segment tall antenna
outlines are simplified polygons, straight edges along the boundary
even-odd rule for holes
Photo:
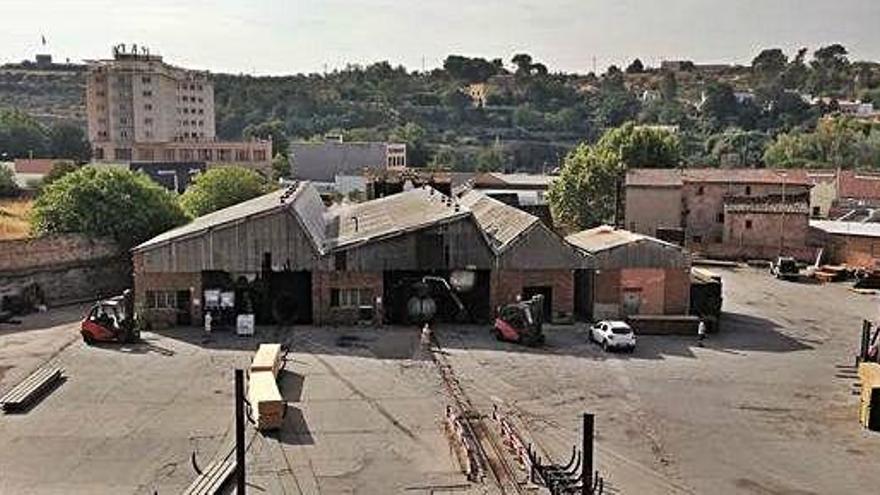
[[[595,75],[596,74],[597,66],[597,59],[595,55],[593,55],[592,58],[592,71]]]
[[[424,73],[425,71],[425,58],[424,54],[421,58],[421,72]]]

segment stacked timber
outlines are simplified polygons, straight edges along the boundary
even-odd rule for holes
[[[251,374],[258,372],[268,371],[272,373],[273,377],[276,378],[281,367],[281,358],[282,356],[280,344],[261,344],[258,349],[253,359],[250,370]]]
[[[250,373],[248,396],[257,429],[262,431],[280,428],[283,420],[285,405],[276,383],[275,376],[272,371],[259,371]]]

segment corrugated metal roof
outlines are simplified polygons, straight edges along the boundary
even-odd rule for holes
[[[327,247],[331,249],[374,240],[444,222],[469,215],[471,210],[462,205],[457,205],[448,197],[430,187],[423,187],[354,205],[343,205],[331,208],[326,216],[326,229]]]
[[[471,210],[479,226],[486,236],[495,252],[501,252],[511,245],[513,241],[540,221],[537,217],[478,192],[472,190],[463,195],[460,200],[462,204]]]
[[[135,251],[162,244],[173,239],[184,237],[204,231],[214,227],[230,223],[252,216],[287,207],[300,192],[308,189],[315,190],[307,183],[299,183],[295,190],[289,189],[280,189],[258,197],[199,217],[185,225],[165,232],[135,247]]]
[[[864,237],[880,237],[880,223],[845,222],[841,221],[821,220],[810,220],[809,226],[834,235],[844,235]]]
[[[572,234],[564,239],[571,244],[592,254],[635,242],[652,242],[681,250],[681,247],[655,238],[621,229],[616,229],[607,225],[602,226]]]

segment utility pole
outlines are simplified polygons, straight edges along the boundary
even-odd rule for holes
[[[236,477],[237,495],[245,495],[246,484],[245,479],[245,443],[244,434],[245,430],[244,415],[244,374],[242,369],[235,369],[235,444],[236,466]]]
[[[594,415],[591,413],[583,413],[583,420],[582,455],[582,464],[581,468],[582,484],[581,491],[582,495],[589,495],[593,493],[593,482],[594,462],[593,455],[594,433]]]

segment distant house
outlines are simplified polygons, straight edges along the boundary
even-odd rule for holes
[[[627,174],[625,186],[625,222],[629,230],[676,242],[708,255],[726,258],[770,258],[782,253],[810,260],[814,252],[806,246],[808,228],[811,183],[804,170],[734,169],[632,169]]]
[[[406,144],[378,142],[344,142],[336,140],[319,142],[292,142],[289,149],[295,179],[312,181],[316,185],[335,185],[337,176],[363,176],[365,171],[376,171],[394,167],[407,167]]]
[[[172,192],[182,193],[187,189],[198,175],[206,170],[206,162],[131,162],[129,165],[130,170],[143,172],[156,182]]]

